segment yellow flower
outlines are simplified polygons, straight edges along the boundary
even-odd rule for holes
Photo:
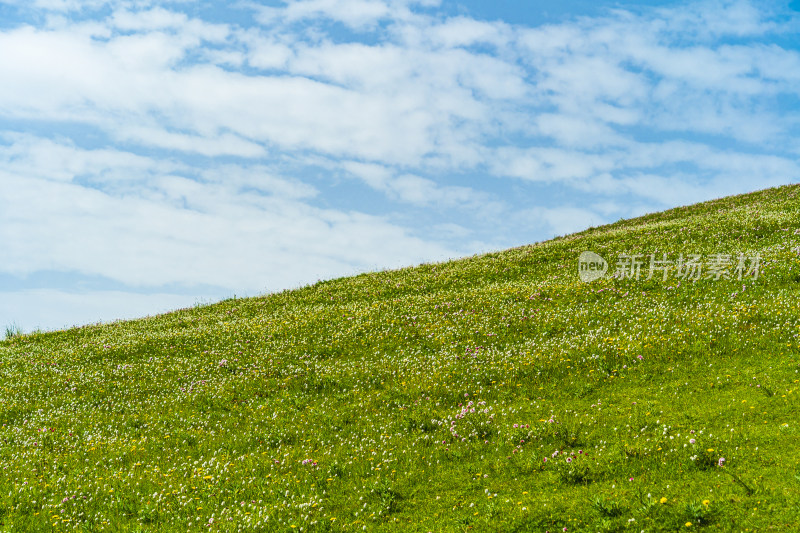
[[[660,500],[661,505],[662,504],[665,504],[667,502],[667,498],[666,497],[662,497]]]
[[[690,522],[686,522],[685,526],[688,527],[692,526],[692,523]]]
[[[708,506],[710,503],[710,501],[708,500],[703,500],[702,504],[705,506]]]
[[[707,452],[713,452],[714,450],[713,448],[709,448],[708,450],[707,448]]]

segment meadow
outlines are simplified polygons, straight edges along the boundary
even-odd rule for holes
[[[12,328],[0,347],[0,531],[507,531],[511,532],[800,531],[800,359],[800,186],[787,186],[666,211],[519,248],[447,262],[333,280],[262,297],[229,300],[131,321],[26,335]],[[620,255],[759,254],[759,274],[692,280],[677,277],[605,278],[585,284],[578,279],[578,256],[589,249],[614,264]]]

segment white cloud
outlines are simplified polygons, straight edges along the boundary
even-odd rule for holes
[[[96,9],[106,4],[108,0],[0,0],[0,4],[14,5],[23,7],[63,12],[72,11],[89,10]]]
[[[497,211],[502,206],[488,194],[469,187],[459,186],[443,186],[432,180],[420,176],[409,174],[395,175],[391,169],[380,165],[350,161],[341,163],[342,168],[352,175],[360,179],[370,187],[376,190],[386,193],[388,197],[417,206],[435,206],[439,208],[464,207],[480,207],[486,211]]]
[[[520,67],[496,58],[459,49],[427,50],[388,45],[309,43],[250,32],[230,32],[226,26],[206,24],[160,8],[144,12],[116,11],[108,20],[110,27],[135,32],[98,40],[85,32],[75,32],[66,27],[44,30],[26,27],[0,34],[0,49],[22,51],[0,59],[0,71],[9,82],[0,91],[0,102],[7,117],[48,117],[52,119],[93,124],[118,137],[169,149],[213,155],[225,153],[247,157],[260,156],[257,144],[272,144],[286,150],[313,150],[335,156],[347,156],[398,164],[420,165],[425,160],[448,165],[476,164],[475,148],[483,135],[481,125],[498,119],[486,101],[520,98],[527,90]],[[236,50],[208,52],[214,64],[182,64],[206,40],[220,41],[226,38],[242,39]],[[239,46],[246,47],[248,64],[263,69],[287,69],[283,75],[245,75],[213,66],[241,60]]]
[[[462,16],[449,19],[441,24],[434,25],[428,35],[432,42],[448,48],[468,46],[479,44],[489,44],[499,47],[505,47],[513,38],[513,30],[508,24],[500,22],[489,22],[479,21]]]
[[[61,12],[91,12],[108,6],[129,9],[146,9],[155,6],[171,5],[178,6],[195,2],[197,0],[0,0],[0,4],[4,4],[12,6],[17,6],[29,10],[42,11],[46,12],[50,11]]]
[[[455,255],[454,251],[418,238],[379,217],[311,207],[299,201],[316,193],[310,186],[251,168],[226,166],[204,171],[204,180],[159,172],[169,165],[110,150],[85,151],[43,140],[26,139],[0,151],[0,178],[7,192],[0,198],[0,237],[4,245],[2,271],[15,275],[48,270],[78,272],[137,286],[156,286],[173,283],[192,285],[212,284],[249,290],[276,289],[315,279],[391,264],[396,266]],[[107,169],[119,173],[124,168],[142,180],[134,187],[101,181]],[[29,168],[25,165],[44,149],[61,156]],[[69,178],[72,173],[91,173],[91,188]],[[49,175],[49,167],[62,169],[55,182]]]
[[[277,69],[284,69],[287,63],[294,53],[290,46],[281,42],[274,36],[263,36],[255,34],[252,32],[243,32],[239,38],[246,44],[247,49],[246,58],[249,65],[253,67],[266,70]]]
[[[615,132],[611,125],[591,118],[574,115],[543,113],[536,118],[537,131],[540,135],[554,139],[563,146],[574,146],[592,149],[601,146],[618,145],[624,142],[624,138]]]
[[[0,144],[0,159],[3,171],[11,175],[26,176],[44,180],[71,181],[74,177],[88,176],[105,181],[141,177],[156,172],[168,173],[180,167],[167,162],[156,162],[148,158],[112,149],[103,149],[85,150],[76,148],[69,139],[62,142],[20,134],[0,134],[0,138],[10,143],[6,145]]]
[[[354,27],[362,27],[373,23],[388,16],[391,12],[387,3],[380,0],[296,0],[288,3],[282,14],[285,19],[292,21],[318,17],[323,15]]]
[[[113,13],[111,19],[113,26],[122,30],[135,31],[165,29],[179,29],[185,26],[188,20],[188,16],[182,13],[178,13],[158,7],[150,10],[134,12],[124,9],[118,10]]]
[[[196,153],[208,156],[214,156],[229,155],[250,158],[260,157],[266,155],[266,149],[257,143],[246,140],[239,136],[228,133],[219,134],[215,136],[204,136],[170,132],[158,127],[134,126],[121,128],[113,134],[116,139],[127,141],[134,141],[143,146],[150,146],[190,153]]]
[[[389,168],[382,165],[371,163],[366,163],[354,161],[345,161],[341,163],[343,169],[361,179],[370,187],[377,190],[387,190],[390,182],[393,178],[393,171]]]
[[[441,0],[288,0],[283,0],[284,7],[259,7],[257,18],[262,24],[269,25],[281,23],[325,19],[340,22],[352,28],[362,30],[373,27],[376,23],[382,20],[400,20],[415,18],[410,10],[410,6],[425,6],[430,7],[439,5]]]
[[[50,330],[61,329],[74,326],[149,316],[216,300],[232,295],[227,293],[188,295],[164,293],[154,293],[142,294],[123,291],[87,291],[73,292],[51,289],[33,289],[31,290],[9,291],[0,292],[0,317],[7,317],[7,323],[0,326],[16,324],[24,325],[23,329],[27,334],[35,329]],[[68,319],[63,309],[69,309]]]
[[[544,225],[547,229],[550,236],[563,236],[593,226],[599,225],[603,219],[593,211],[588,209],[568,206],[554,208],[537,206],[518,213],[518,218],[532,227],[540,227]]]
[[[214,168],[204,169],[200,174],[205,182],[223,185],[235,191],[240,192],[246,191],[294,200],[310,199],[318,196],[319,192],[316,188],[299,180],[277,174],[271,168],[255,165],[249,165],[245,166],[232,164],[228,164]]]
[[[389,184],[390,191],[402,200],[417,205],[437,205],[447,207],[459,205],[479,205],[485,202],[485,196],[478,193],[470,188],[454,186],[440,187],[434,181],[417,176],[407,174],[399,176]]]
[[[771,13],[765,12],[766,4],[760,4],[758,8],[753,2],[742,0],[714,0],[702,2],[689,2],[677,8],[664,8],[657,10],[658,16],[656,25],[662,31],[669,32],[675,35],[688,36],[700,40],[709,40],[723,36],[731,36],[742,37],[761,35],[776,28],[776,23],[766,19]]]
[[[506,148],[497,149],[490,167],[493,173],[503,176],[513,177],[528,180],[550,182],[555,181],[587,179],[600,173],[604,173],[616,168],[616,159],[612,152],[608,153],[596,154],[559,148],[541,148],[537,147],[528,149]]]
[[[0,105],[7,117],[40,117],[89,123],[119,138],[161,148],[209,155],[263,156],[268,146],[290,151],[309,150],[335,157],[357,158],[383,164],[450,169],[468,168],[487,163],[484,143],[498,133],[535,134],[565,147],[587,149],[625,145],[629,139],[621,127],[649,127],[671,132],[688,131],[726,135],[751,143],[782,137],[793,122],[744,99],[790,91],[797,79],[797,54],[774,46],[670,46],[671,31],[651,15],[638,17],[627,14],[533,29],[518,29],[502,23],[486,23],[463,17],[438,20],[434,17],[396,18],[410,6],[400,3],[319,0],[288,3],[285,8],[275,8],[282,18],[327,16],[341,7],[344,13],[386,13],[401,36],[404,28],[424,29],[431,36],[417,42],[385,40],[375,45],[357,42],[307,41],[286,29],[234,30],[225,25],[209,24],[159,6],[142,12],[119,8],[107,20],[109,27],[134,32],[99,40],[67,26],[45,31],[26,27],[1,34],[0,49],[20,51],[0,58],[0,71],[8,81],[0,91]],[[209,39],[232,48],[204,50],[211,64],[182,64]],[[241,64],[245,57],[250,65],[267,70],[270,75],[248,75],[215,66]],[[478,43],[490,43],[499,50],[495,56],[461,48]]]

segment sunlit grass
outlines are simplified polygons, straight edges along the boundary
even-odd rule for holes
[[[52,333],[14,334],[0,345],[0,522],[5,530],[152,531],[591,531],[792,530],[800,521],[800,460],[797,455],[800,309],[800,187],[786,187],[655,214],[535,245],[452,262],[336,280],[260,298],[230,300],[147,319]],[[577,278],[577,257],[588,249],[611,260],[621,253],[761,253],[763,265],[758,279],[685,282],[602,279],[586,285]]]

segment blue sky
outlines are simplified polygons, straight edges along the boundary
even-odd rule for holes
[[[457,2],[433,0],[309,0],[241,2],[118,0],[0,0],[0,326],[14,323],[26,331],[142,316],[236,295],[253,295],[306,285],[320,279],[441,260],[527,244],[644,213],[797,181],[800,176],[800,32],[797,2],[602,2]]]

